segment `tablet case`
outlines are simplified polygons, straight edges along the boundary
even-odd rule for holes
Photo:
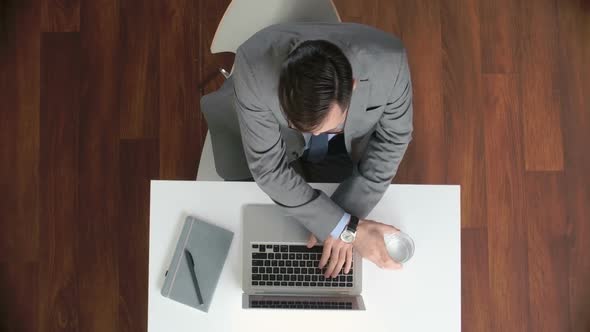
[[[233,237],[233,232],[190,216],[186,219],[169,268],[166,274],[164,285],[161,292],[163,296],[205,312],[208,312],[216,287],[228,253]],[[196,286],[193,281],[196,276],[203,304],[200,303]],[[191,273],[190,262],[194,263],[194,275]]]

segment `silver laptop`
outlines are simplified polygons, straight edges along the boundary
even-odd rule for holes
[[[244,294],[242,302],[243,308],[263,308],[341,310],[365,310],[364,302],[360,294],[362,289],[362,257],[354,251],[351,273],[347,274],[341,272],[336,278],[324,278],[323,271],[318,266],[324,246],[318,245],[310,249],[305,246],[310,233],[299,222],[282,214],[281,210],[274,205],[246,205],[243,210],[243,233],[242,244],[243,260],[242,282]]]

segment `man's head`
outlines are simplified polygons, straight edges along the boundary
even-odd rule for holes
[[[329,42],[321,40],[311,40],[303,42],[289,54],[281,69],[278,92],[280,104],[290,123],[298,130],[315,134],[333,131],[345,120],[355,82],[352,76],[352,68],[347,58],[337,46]]]

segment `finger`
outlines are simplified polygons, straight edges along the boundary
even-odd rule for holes
[[[307,244],[307,247],[310,248],[316,245],[317,243],[317,238],[313,235],[315,234],[310,234]]]
[[[331,250],[330,261],[326,270],[324,274],[326,278],[329,278],[332,274],[338,262],[339,255],[340,251],[339,248],[335,247]]]
[[[333,272],[332,275],[333,278],[339,275],[342,269],[342,268],[346,261],[346,257],[348,246],[344,246],[339,249],[339,253],[337,262]]]
[[[345,273],[348,274],[352,265],[353,256],[352,251],[353,253],[353,248],[351,247],[350,246],[346,252],[346,258]]]
[[[328,237],[324,242],[322,255],[321,259],[319,263],[319,268],[323,268],[327,262],[329,258],[331,253],[331,249],[333,242],[331,237]]]
[[[400,230],[394,226],[387,224],[380,224],[380,228],[383,233],[386,234],[394,234],[400,232]]]
[[[386,255],[381,256],[381,267],[385,269],[395,270],[396,269],[401,269],[402,265],[399,263],[393,260],[389,255],[385,254]]]

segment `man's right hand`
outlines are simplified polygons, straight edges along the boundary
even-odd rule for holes
[[[356,237],[353,243],[354,249],[358,251],[361,256],[371,261],[381,268],[388,269],[398,269],[402,268],[402,265],[392,260],[387,251],[385,246],[384,237],[385,234],[396,233],[400,231],[393,226],[370,220],[360,220],[357,228]]]

